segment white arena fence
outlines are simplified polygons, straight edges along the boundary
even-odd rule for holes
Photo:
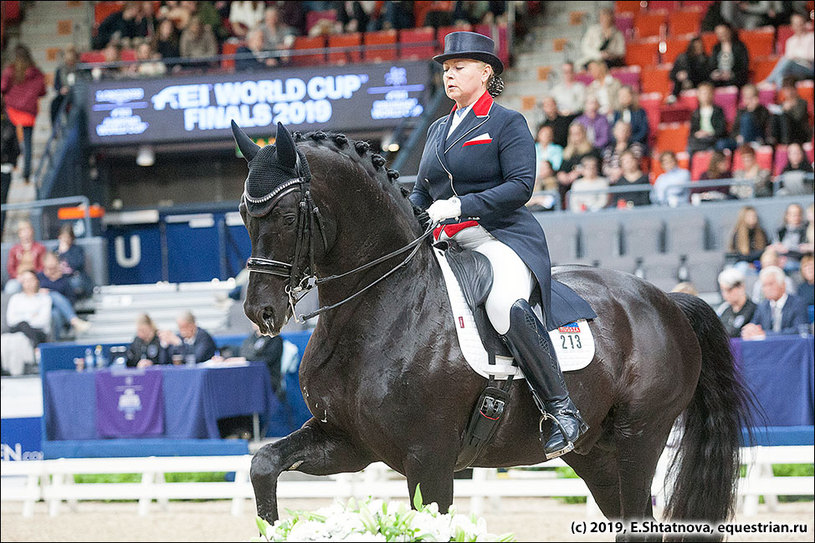
[[[249,477],[251,455],[236,456],[55,459],[34,461],[3,461],[0,465],[3,483],[2,501],[23,501],[23,516],[33,516],[35,503],[42,500],[47,503],[50,516],[58,515],[63,501],[74,507],[79,500],[137,500],[139,515],[147,515],[154,499],[163,508],[170,499],[232,499],[231,512],[235,516],[243,513],[246,500],[253,500],[254,496]],[[470,498],[470,511],[481,515],[486,498],[496,507],[501,497],[547,497],[578,496],[587,497],[587,517],[601,516],[582,479],[575,478],[559,478],[553,468],[567,466],[560,458],[543,464],[500,470],[493,468],[475,468],[471,479],[455,479],[456,499]],[[746,517],[757,514],[759,496],[763,496],[770,510],[774,510],[779,495],[808,496],[815,492],[815,477],[774,477],[771,464],[815,464],[815,448],[811,446],[760,446],[741,449],[742,463],[747,466],[747,476],[741,478],[738,489],[740,509]],[[278,497],[282,499],[323,498],[408,498],[405,479],[382,463],[375,463],[361,472],[302,480],[292,480],[284,474],[278,484]],[[234,481],[214,482],[166,482],[164,473],[235,472]],[[141,483],[74,483],[74,474],[117,474],[141,473]],[[665,502],[663,480],[670,456],[667,452],[660,460],[652,491],[660,508]]]

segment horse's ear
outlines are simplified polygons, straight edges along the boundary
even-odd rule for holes
[[[260,149],[260,147],[249,138],[236,123],[233,119],[231,125],[235,141],[244,157],[249,162],[255,157]]]
[[[296,147],[290,134],[283,124],[279,122],[277,126],[276,140],[275,144],[278,161],[284,166],[290,168],[296,167],[297,155]]]

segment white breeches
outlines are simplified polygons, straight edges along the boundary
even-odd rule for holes
[[[480,225],[470,227],[460,231],[451,238],[463,248],[474,250],[486,256],[492,265],[494,279],[492,288],[485,303],[485,307],[489,320],[497,332],[502,335],[506,334],[510,326],[510,310],[515,301],[522,298],[528,301],[535,284],[535,280],[531,271],[522,260],[510,247],[499,241]],[[440,240],[448,239],[447,234],[441,233]]]

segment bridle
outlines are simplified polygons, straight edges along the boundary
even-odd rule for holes
[[[335,275],[317,278],[315,264],[315,235],[318,231],[325,252],[329,251],[325,232],[324,219],[319,209],[315,204],[310,193],[310,173],[287,181],[279,185],[269,194],[260,198],[252,198],[245,191],[243,197],[249,203],[264,204],[271,200],[270,208],[261,216],[267,215],[287,195],[296,191],[300,191],[300,200],[297,207],[296,233],[295,248],[291,263],[258,257],[250,257],[247,262],[247,271],[288,278],[288,284],[284,287],[295,322],[302,324],[316,316],[338,307],[354,299],[408,264],[420,249],[420,243],[433,233],[434,224],[429,225],[424,233],[403,247],[351,270]],[[316,287],[368,269],[412,249],[403,261],[375,280],[351,295],[336,303],[321,307],[310,313],[298,315],[295,306],[309,292]],[[307,267],[301,267],[300,263],[307,255],[308,261]],[[301,173],[298,156],[297,173]]]

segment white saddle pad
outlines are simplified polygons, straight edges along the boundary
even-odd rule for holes
[[[461,349],[467,362],[475,372],[486,378],[491,375],[498,380],[505,380],[511,375],[515,379],[524,379],[519,367],[515,366],[511,357],[496,356],[496,363],[491,365],[478,333],[474,319],[460,286],[442,251],[434,247],[434,253],[443,273],[452,309],[455,327]],[[561,370],[565,372],[578,370],[587,366],[594,357],[595,343],[590,329],[586,320],[582,319],[578,321],[549,332],[556,351]],[[535,307],[536,312],[540,319],[540,307]]]

